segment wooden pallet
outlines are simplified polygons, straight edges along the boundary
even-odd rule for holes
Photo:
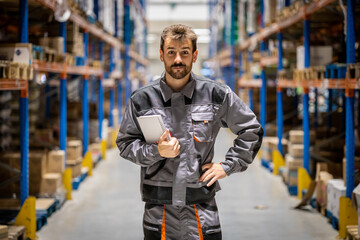
[[[0,240],[7,240],[8,238],[8,226],[6,225],[0,225]]]
[[[57,210],[56,207],[56,200],[53,198],[40,198],[36,199],[36,212],[39,213],[46,214],[48,218],[49,217]]]
[[[347,235],[346,240],[360,240],[360,238],[358,234],[358,225],[348,225],[347,227],[346,225]]]
[[[8,229],[8,240],[25,240],[25,227],[23,226],[10,226]]]

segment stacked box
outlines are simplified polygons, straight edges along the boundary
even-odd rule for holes
[[[35,195],[40,192],[42,177],[46,174],[46,170],[47,156],[46,152],[29,152],[29,190],[30,194]],[[16,169],[20,171],[20,166],[21,162],[20,153],[6,153],[1,156],[0,161],[5,164],[12,168]],[[4,191],[2,196],[8,196],[14,193],[20,193],[20,184],[21,183],[17,182],[7,187]],[[1,178],[8,179],[15,176],[15,173],[11,172],[4,168],[0,168],[0,174]]]
[[[317,166],[317,170],[316,179],[317,183],[316,188],[316,199],[318,204],[322,210],[323,211],[326,209],[327,205],[327,189],[328,181],[332,179],[333,179],[333,175],[329,173],[326,171],[327,167],[326,165],[322,163],[318,163]]]
[[[84,34],[80,33],[79,25],[75,23],[68,23],[67,26],[67,52],[75,54],[76,56],[83,57],[84,55],[84,50],[83,35]]]
[[[53,150],[48,153],[47,170],[48,173],[58,173],[62,174],[64,172],[65,168],[65,152],[62,150]]]
[[[46,173],[43,177],[41,183],[40,193],[52,194],[56,193],[58,189],[62,186],[62,175],[59,173]]]
[[[82,142],[79,140],[69,140],[67,146],[67,161],[66,159],[67,167],[69,167],[72,171],[72,177],[78,177],[81,175],[82,155]]]
[[[108,127],[107,130],[107,148],[110,149],[113,147],[113,129],[112,127]]]
[[[97,163],[99,158],[101,158],[101,144],[99,143],[93,143],[89,145],[88,149],[92,154],[92,161],[94,164]]]
[[[353,191],[352,194],[352,203],[353,207],[355,207],[357,211],[358,215],[358,231],[360,234],[360,185],[357,185]]]
[[[341,179],[330,179],[332,180],[328,180],[327,191],[327,211],[329,211],[335,218],[339,219],[339,207],[340,197],[345,196],[346,194],[346,186],[344,185],[344,181]]]

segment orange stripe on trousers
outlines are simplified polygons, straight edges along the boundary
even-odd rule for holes
[[[162,225],[161,232],[161,240],[166,240],[165,224],[165,206],[164,204],[163,213]]]
[[[194,205],[195,213],[196,217],[198,230],[199,234],[199,240],[203,240],[203,237],[201,225],[199,217],[195,203]]]

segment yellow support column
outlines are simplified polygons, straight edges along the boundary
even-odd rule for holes
[[[339,218],[339,235],[341,239],[345,239],[347,234],[346,231],[346,226],[351,225],[357,225],[358,223],[358,217],[356,209],[352,208],[352,203],[350,199],[346,197],[340,197]]]
[[[115,148],[117,147],[116,142],[117,137],[118,133],[118,130],[114,129],[112,133],[112,147]]]
[[[101,149],[102,159],[105,160],[106,158],[107,141],[105,140],[101,140]]]
[[[85,154],[82,164],[83,167],[88,167],[88,176],[92,176],[93,163],[92,160],[92,153],[89,151]]]
[[[28,197],[30,198],[26,199],[22,207],[21,208],[19,213],[16,218],[14,225],[19,226],[25,226],[25,230],[26,238],[33,240],[37,239],[36,234],[36,198],[34,197]]]
[[[299,168],[298,171],[298,190],[297,188],[298,194],[298,198],[301,199],[302,197],[302,191],[309,188],[311,181],[311,179],[305,168]]]
[[[72,170],[70,168],[66,168],[66,169],[63,174],[63,181],[64,187],[67,193],[66,194],[66,199],[68,200],[72,200]]]
[[[279,168],[285,166],[285,162],[283,157],[279,150],[273,150],[272,155],[274,165],[273,172],[274,175],[278,175],[279,173]]]

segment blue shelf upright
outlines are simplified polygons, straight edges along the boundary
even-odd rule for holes
[[[277,87],[277,128],[278,146],[277,146],[280,153],[284,156],[282,144],[283,128],[283,96],[282,89],[281,87]],[[282,64],[283,56],[283,50],[282,45],[283,39],[283,35],[280,31],[277,36],[278,38],[278,72],[283,70],[283,62]]]
[[[303,125],[304,137],[303,142],[304,146],[303,159],[303,163],[304,167],[307,171],[308,174],[310,174],[310,127],[309,106],[309,89],[304,87],[303,92]],[[304,58],[305,62],[303,67],[308,68],[310,67],[310,21],[307,17],[304,22]]]
[[[253,88],[249,88],[248,90],[249,102],[249,107],[253,112],[254,110],[253,94]],[[253,53],[252,51],[248,51],[248,61],[250,65],[253,61]]]
[[[353,188],[354,190],[354,166],[355,148],[354,125],[354,90],[347,89],[346,92],[346,197],[351,199]],[[346,39],[346,58],[347,64],[355,63],[355,37],[356,39],[355,30],[355,0],[347,0],[347,10]]]
[[[264,132],[264,136],[266,136],[266,93],[267,83],[265,73],[264,66],[261,66],[261,80],[262,84],[260,90],[260,123],[263,128]],[[261,27],[263,30],[265,26],[264,23],[264,0],[262,0],[261,3],[260,9],[261,13]],[[261,57],[263,56],[266,50],[266,44],[264,40],[263,39],[260,43],[260,49]]]
[[[59,140],[60,150],[63,150],[65,153],[65,161],[64,163],[66,168],[66,148],[67,128],[67,83],[66,74],[65,72],[61,74],[60,79],[60,119]],[[66,53],[66,22],[61,22],[60,25],[60,34],[64,39],[64,53]]]
[[[88,73],[83,76],[83,84],[82,105],[82,110],[83,130],[83,142],[82,140],[83,148],[83,155],[84,157],[86,153],[88,148],[89,140],[89,134],[88,136],[89,128],[89,112],[88,93],[89,87],[88,85],[89,77]],[[84,52],[85,60],[87,59],[88,53],[87,55],[88,43],[88,32],[84,32]]]
[[[21,90],[20,97],[20,107],[19,105],[20,113],[20,145],[21,159],[20,168],[21,172],[20,185],[20,201],[22,206],[25,201],[29,196],[29,145],[29,115],[28,86],[25,90]],[[20,33],[19,37],[21,43],[28,43],[28,0],[20,0]]]
[[[130,0],[124,0],[124,48],[125,46],[124,53],[124,70],[125,90],[125,103],[126,105],[130,97],[132,91],[131,90],[130,69],[130,60],[131,62],[130,55],[131,35],[131,31],[130,10]]]
[[[98,99],[98,120],[99,124],[98,135],[100,140],[102,140],[102,126],[104,115],[103,105],[104,103],[104,91],[102,82],[103,80],[103,76],[100,76],[100,78],[98,82],[98,92],[99,90]],[[100,59],[99,59],[102,63],[103,59],[103,41],[100,41],[99,44]]]

